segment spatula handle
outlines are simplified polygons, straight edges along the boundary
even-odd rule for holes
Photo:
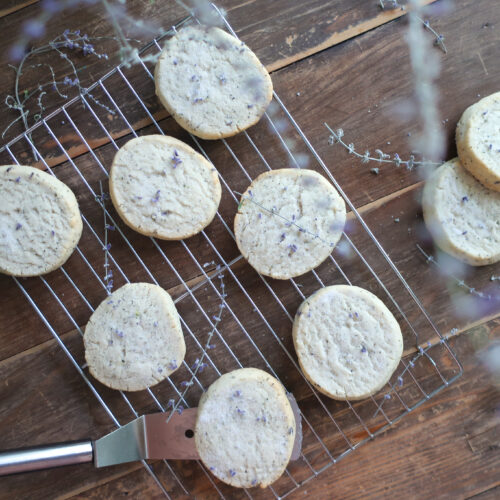
[[[81,441],[46,445],[35,447],[11,450],[0,452],[0,476],[12,474],[56,467],[73,464],[93,462],[93,446],[91,440]]]

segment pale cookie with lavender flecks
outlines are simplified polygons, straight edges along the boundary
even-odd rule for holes
[[[293,341],[300,365],[304,374],[317,389],[331,398],[341,400],[358,400],[366,398],[380,390],[388,381],[398,365],[403,351],[403,340],[399,324],[384,303],[369,291],[355,286],[335,285],[320,289],[301,304],[295,317],[293,327]]]
[[[117,152],[113,161],[110,174],[110,194],[114,207],[127,225],[141,234],[167,240],[177,240],[187,238],[200,232],[212,221],[218,208],[221,196],[221,188],[216,168],[202,156],[184,143],[172,137],[157,135],[150,135],[136,138],[129,141]]]
[[[216,27],[190,26],[181,29],[166,42],[155,69],[156,93],[162,103],[180,125],[193,134],[204,139],[216,139],[232,136],[248,128],[258,122],[272,99],[272,81],[267,71],[255,55],[245,44],[226,32]]]
[[[500,91],[482,99],[465,110],[457,125],[456,134],[457,151],[461,164],[477,179],[485,186],[496,191],[500,191]]]
[[[82,230],[82,221],[77,201],[71,189],[53,176],[38,169],[27,166],[13,165],[9,166],[0,166],[0,272],[21,277],[37,276],[48,273],[62,266],[73,252],[81,236]]]
[[[458,159],[453,159],[438,167],[425,183],[422,203],[425,223],[435,242],[443,251],[468,264],[475,266],[487,265],[500,261],[500,193],[487,188],[480,183],[463,167]]]
[[[324,177],[315,171],[304,169],[277,169],[259,175],[251,184],[242,196],[240,205],[234,223],[236,241],[241,253],[259,273],[277,279],[287,279],[301,275],[316,267],[328,257],[341,237],[346,217],[345,203],[336,190]]]
[[[197,450],[203,463],[220,480],[232,486],[245,488],[259,486],[263,488],[277,480],[283,473],[290,459],[295,439],[296,423],[292,408],[281,383],[269,374],[259,369],[251,368],[243,368],[225,374],[213,383],[202,396],[199,402],[195,430],[195,441]]]
[[[84,334],[85,358],[91,374],[103,384],[113,389],[128,391],[139,391],[150,387],[164,380],[182,364],[186,349],[178,313],[169,294],[159,286],[146,283],[135,283],[122,286],[101,302],[87,323]]]

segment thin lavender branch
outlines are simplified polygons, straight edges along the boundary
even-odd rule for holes
[[[172,408],[171,412],[167,418],[167,423],[168,423],[177,410],[180,414],[183,408],[181,404],[185,397],[189,389],[193,384],[197,374],[203,370],[206,366],[205,359],[207,355],[207,351],[214,347],[211,343],[212,338],[222,319],[223,310],[226,308],[225,300],[227,296],[225,289],[224,276],[221,271],[220,265],[216,266],[217,277],[220,282],[220,301],[218,307],[218,314],[213,316],[212,328],[209,333],[205,344],[201,354],[200,358],[195,361],[193,367],[190,367],[191,377],[189,381],[184,381],[180,384],[185,387],[178,400],[170,405]]]
[[[111,296],[113,285],[113,274],[110,268],[109,263],[109,251],[111,246],[108,242],[108,229],[114,228],[107,223],[107,218],[105,206],[105,201],[107,197],[103,190],[102,181],[99,181],[100,191],[100,199],[99,201],[103,209],[104,237],[104,245],[103,249],[104,253],[104,280],[106,288],[107,294]]]
[[[426,262],[434,264],[444,275],[453,280],[457,285],[459,287],[465,290],[470,294],[485,300],[491,300],[492,296],[481,291],[477,291],[474,287],[470,287],[465,281],[459,278],[455,275],[451,273],[439,263],[433,256],[428,254],[422,249],[420,245],[416,244],[417,249],[419,250],[426,259]]]
[[[330,145],[333,145],[337,143],[344,147],[349,153],[361,159],[362,163],[374,162],[390,164],[394,164],[396,167],[405,166],[408,170],[412,170],[415,166],[439,166],[440,163],[431,162],[426,160],[416,161],[412,154],[408,160],[401,159],[398,153],[395,153],[391,159],[391,155],[383,153],[381,149],[374,150],[377,157],[372,157],[370,151],[367,150],[362,154],[356,151],[353,143],[346,144],[342,139],[344,135],[344,131],[340,128],[335,131],[326,123],[324,123],[325,126],[331,134],[328,140]],[[372,173],[377,174],[379,173],[378,169],[372,169]]]
[[[458,328],[452,328],[448,334],[442,336],[437,343],[426,342],[425,347],[417,344],[417,351],[402,371],[397,378],[397,387],[402,387],[404,384],[404,376],[408,373],[410,369],[414,367],[418,359],[425,356],[432,359],[428,353],[429,350],[439,344],[443,344],[453,337],[457,336],[460,332]],[[377,415],[384,403],[386,401],[391,399],[391,393],[396,393],[396,388],[391,385],[391,389],[385,394],[383,399],[373,416],[374,417]]]
[[[302,233],[308,234],[314,238],[326,244],[331,247],[335,247],[335,243],[326,240],[319,236],[319,234],[312,232],[296,223],[295,220],[290,219],[280,214],[273,209],[269,209],[260,203],[256,201],[251,197],[245,196],[243,194],[236,191],[232,191],[237,195],[242,197],[242,200],[238,206],[239,211],[244,199],[251,202],[259,207],[263,210],[271,214],[280,218],[286,222],[286,227],[294,226]]]
[[[86,96],[97,105],[103,108],[110,114],[115,114],[115,111],[99,101],[81,85],[78,75],[78,71],[74,63],[64,50],[81,50],[84,56],[91,55],[98,58],[108,58],[107,54],[97,52],[92,43],[105,39],[115,39],[111,37],[89,37],[85,34],[81,35],[79,30],[73,31],[65,30],[63,34],[57,36],[46,45],[31,50],[22,57],[18,66],[8,65],[15,71],[14,95],[8,95],[5,100],[5,105],[9,108],[17,111],[20,115],[7,125],[2,132],[1,137],[4,138],[6,134],[14,124],[21,120],[26,131],[30,126],[28,119],[30,112],[26,105],[29,100],[36,97],[37,111],[33,113],[33,124],[41,119],[45,110],[42,99],[47,93],[46,89],[54,90],[60,98],[68,99],[68,95],[60,89],[64,86],[76,88],[80,96]],[[34,56],[51,53],[52,51],[57,53],[70,67],[73,78],[67,76],[61,81],[57,81],[54,69],[51,64],[43,62],[26,66],[26,61]],[[33,91],[20,91],[20,83],[22,75],[29,69],[35,70],[39,73],[41,68],[47,68],[51,77],[49,82],[39,84]],[[36,151],[32,148],[33,156],[37,160]]]

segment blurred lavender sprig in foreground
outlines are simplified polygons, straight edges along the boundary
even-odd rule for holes
[[[440,60],[432,50],[428,39],[422,33],[420,15],[423,5],[421,0],[410,0],[409,4],[413,13],[409,17],[409,25],[407,35],[407,42],[409,50],[414,90],[421,126],[421,130],[413,139],[415,149],[419,151],[427,158],[433,160],[443,158],[445,140],[439,117],[438,100],[438,92],[435,86],[435,82],[440,72]]]
[[[447,49],[444,43],[444,36],[436,31],[430,24],[429,20],[425,20],[416,13],[414,12],[409,12],[409,16],[414,16],[429,32],[433,34],[434,38],[434,45],[438,47],[445,53],[447,53]],[[382,10],[391,9],[397,9],[406,10],[406,6],[401,4],[398,0],[379,0],[379,5]]]

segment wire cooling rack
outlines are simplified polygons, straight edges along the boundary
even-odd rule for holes
[[[220,498],[283,498],[386,429],[458,378],[463,371],[459,361],[407,283],[336,181],[333,167],[328,168],[277,94],[260,123],[236,137],[226,140],[205,142],[188,135],[166,116],[154,95],[153,66],[145,61],[131,68],[120,65],[93,84],[85,94],[76,97],[0,149],[2,163],[28,163],[33,153],[37,164],[68,184],[78,197],[85,229],[76,251],[63,267],[44,277],[15,281],[44,323],[117,428],[141,414],[166,409],[170,400],[181,398],[183,406],[196,406],[201,393],[221,374],[244,365],[263,368],[278,378],[298,400],[303,422],[303,447],[300,459],[290,464],[282,478],[266,489],[236,490],[217,481],[200,462],[182,464],[166,461],[143,465],[167,498],[206,495],[207,480]],[[405,351],[399,367],[387,385],[376,395],[359,402],[336,402],[318,393],[301,374],[291,342],[292,319],[300,302],[320,287],[340,283],[355,284],[375,292],[394,313],[403,331]],[[350,211],[342,240],[327,261],[302,277],[281,282],[258,275],[238,253],[231,227],[240,192],[262,171],[288,166],[313,168],[327,177],[342,195]],[[138,235],[123,225],[109,202],[102,207],[99,197],[100,182],[107,186],[108,170],[114,154],[123,143],[139,134],[171,134],[186,140],[217,166],[223,188],[222,202],[214,222],[197,236],[181,242],[164,242]],[[109,267],[114,271],[115,287],[130,281],[149,281],[170,290],[180,314],[187,345],[186,362],[170,378],[150,390],[127,394],[108,390],[89,376],[84,360],[82,341],[78,339],[90,314],[107,294],[103,250],[106,221],[117,229],[110,231]],[[193,385],[183,398],[183,381],[193,376],[192,363],[201,356],[209,332],[213,332],[212,345],[206,356],[207,367],[195,375]],[[180,25],[197,22],[191,15],[142,49],[141,57],[158,54],[161,41],[173,34]],[[220,323],[216,315],[222,303],[224,316]],[[227,30],[236,36],[225,18],[220,16]]]

